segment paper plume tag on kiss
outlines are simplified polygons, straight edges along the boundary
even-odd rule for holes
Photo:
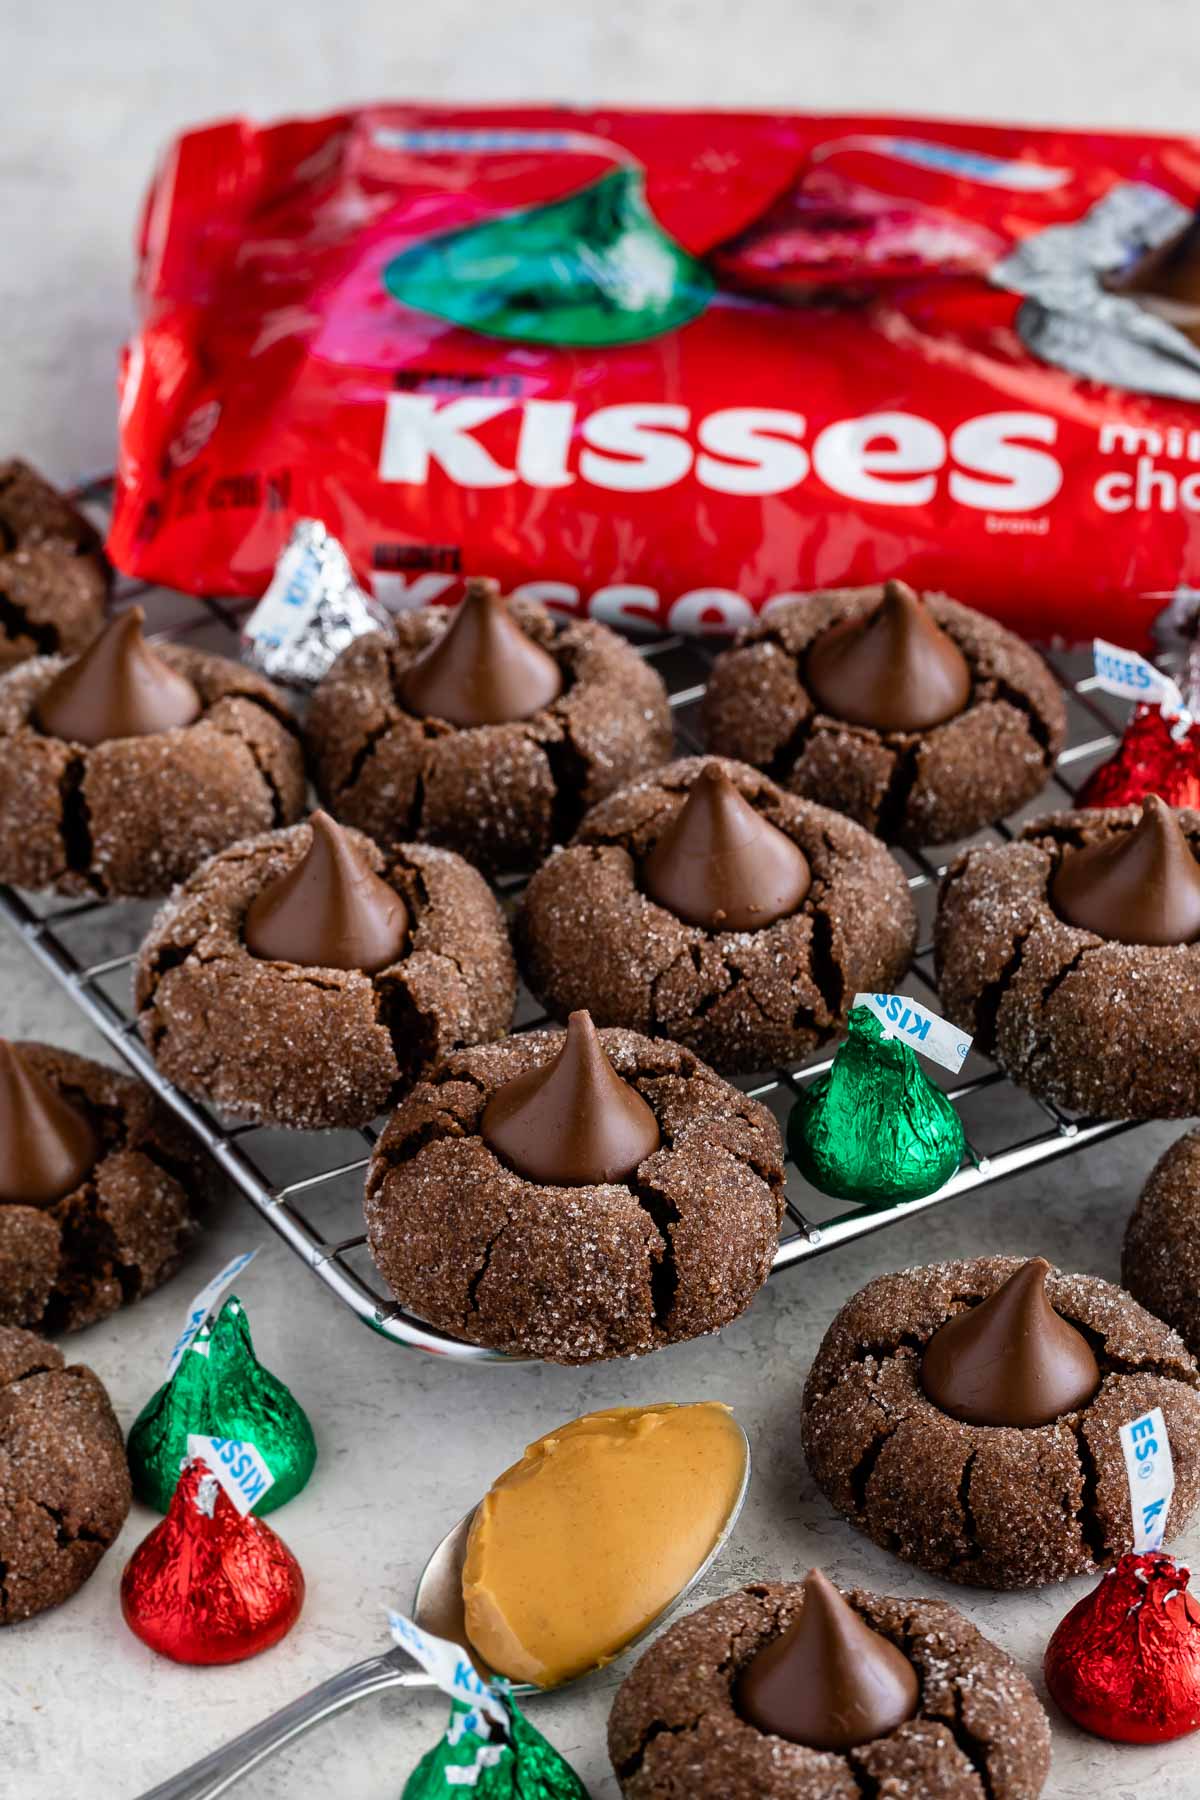
[[[1174,680],[1140,655],[1100,639],[1093,639],[1094,684],[1105,692],[1124,699],[1145,704],[1158,704],[1165,718],[1178,718],[1184,730],[1192,721],[1185,704],[1182,692]]]
[[[405,1615],[389,1608],[387,1617],[394,1642],[410,1654],[433,1679],[439,1688],[454,1700],[478,1710],[508,1732],[509,1726],[508,1712],[498,1692],[483,1680],[462,1647],[425,1631]]]
[[[190,1433],[187,1439],[188,1457],[203,1461],[241,1515],[247,1515],[274,1483],[275,1478],[255,1446],[246,1442]]]
[[[889,1034],[952,1072],[960,1069],[973,1043],[972,1036],[949,1023],[910,997],[901,995],[857,993],[854,997],[854,1006],[864,1006],[873,1013]]]
[[[183,1327],[174,1343],[167,1365],[168,1378],[173,1375],[184,1354],[202,1329],[208,1317],[216,1310],[217,1304],[231,1284],[258,1252],[253,1250],[240,1254],[229,1263],[193,1298]]]
[[[1128,1481],[1134,1534],[1134,1552],[1157,1551],[1163,1543],[1175,1483],[1170,1441],[1161,1409],[1156,1407],[1121,1426],[1119,1432]]]

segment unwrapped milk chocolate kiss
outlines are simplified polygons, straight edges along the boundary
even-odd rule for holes
[[[649,897],[684,921],[711,930],[744,931],[762,928],[795,911],[810,890],[811,872],[803,852],[784,833],[753,809],[718,764],[707,764],[693,784],[685,802],[647,854],[642,865],[642,880]]]
[[[661,1139],[655,1115],[637,1091],[617,1075],[602,1045],[590,1015],[585,1010],[571,1013],[562,1047],[552,1062],[527,1072],[504,1084],[489,1101],[482,1119],[483,1140],[517,1173],[540,1184],[568,1186],[590,1185],[623,1180],[658,1149]]]
[[[807,653],[804,682],[820,708],[838,719],[884,731],[920,731],[941,724],[963,710],[971,695],[970,669],[958,645],[935,621],[924,603],[904,582],[888,581],[879,606],[869,615],[833,626],[814,641]]]
[[[409,929],[408,912],[402,897],[377,875],[341,827],[322,811],[310,818],[311,842],[300,862],[257,894],[246,914],[243,939],[252,955],[266,960],[373,973],[394,963],[404,951]]]
[[[526,719],[550,705],[562,691],[562,674],[554,658],[524,632],[511,615],[495,581],[475,578],[467,580],[464,597],[443,634],[403,672],[398,684],[400,698],[407,710],[422,717],[435,717],[466,728]]]
[[[36,724],[45,734],[90,747],[112,740],[164,732],[194,723],[203,707],[195,687],[148,646],[142,637],[143,610],[135,606],[112,620],[81,655],[68,664],[47,687],[35,709]]]
[[[915,1715],[920,1695],[915,1667],[894,1643],[867,1625],[821,1572],[813,1569],[805,1579],[802,1609],[784,1634],[760,1651],[740,1674],[735,1702],[742,1717],[760,1730],[815,1750],[844,1751],[883,1736]]]
[[[92,1170],[100,1154],[100,1143],[89,1120],[65,1099],[24,1057],[18,1047],[0,1038],[0,1202],[38,1207],[51,1205],[77,1187]]]
[[[985,1426],[1034,1427],[1044,1425],[1088,1403],[1099,1385],[1100,1371],[1087,1339],[1052,1308],[1044,1290],[1050,1266],[1042,1257],[1029,1260],[989,1297],[949,1320],[930,1339],[922,1359],[921,1380],[926,1395],[940,1410],[966,1423]]]
[[[1171,808],[1155,794],[1144,801],[1140,820],[1133,829],[1081,849],[1066,852],[1050,887],[1050,897],[1062,918],[1107,940],[1133,945],[1159,946],[1192,943],[1200,934],[1200,868]]]

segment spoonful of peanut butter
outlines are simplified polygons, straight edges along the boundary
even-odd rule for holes
[[[462,1574],[465,1634],[473,1651],[493,1671],[539,1688],[555,1687],[609,1661],[644,1633],[687,1589],[723,1543],[737,1514],[748,1482],[749,1456],[745,1436],[726,1406],[704,1403],[612,1409],[584,1416],[538,1440],[496,1481],[472,1516]]]

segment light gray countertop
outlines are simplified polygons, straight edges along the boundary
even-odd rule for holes
[[[1149,1127],[773,1280],[746,1316],[720,1336],[645,1360],[574,1371],[545,1367],[462,1368],[399,1351],[354,1322],[239,1200],[226,1202],[185,1271],[158,1296],[64,1345],[103,1375],[126,1427],[159,1380],[163,1359],[189,1297],[238,1248],[264,1246],[240,1286],[262,1359],[292,1385],[314,1420],[321,1458],[310,1488],[272,1521],[298,1555],[309,1583],[305,1615],[288,1640],[258,1661],[222,1670],[185,1669],[152,1656],[122,1625],[117,1590],[123,1563],[154,1520],[138,1508],[89,1585],[64,1607],[0,1637],[0,1794],[7,1800],[128,1800],[315,1682],[384,1643],[383,1602],[408,1599],[425,1553],[530,1438],[590,1408],[668,1398],[720,1398],[733,1404],[753,1439],[757,1474],[742,1525],[705,1598],[753,1576],[793,1577],[818,1561],[839,1581],[947,1597],[1011,1652],[1036,1681],[1048,1634],[1089,1582],[1014,1597],[957,1590],[910,1570],[857,1537],[816,1493],[799,1451],[799,1398],[806,1369],[831,1314],[868,1277],[902,1263],[995,1251],[1034,1253],[1114,1279],[1124,1223],[1151,1162],[1178,1128]],[[458,0],[410,16],[377,0],[267,7],[256,0],[148,12],[123,0],[101,9],[66,0],[51,9],[6,9],[9,68],[0,178],[6,224],[0,281],[7,354],[0,384],[0,454],[18,450],[64,481],[112,464],[114,352],[125,327],[133,216],[155,152],[174,128],[221,113],[324,109],[363,97],[555,98],[896,109],[1184,129],[1194,126],[1199,27],[1190,0],[1156,0],[1137,9],[1111,0],[1013,0],[1005,8],[851,0],[835,10],[758,0],[736,11],[711,3],[545,8],[518,0],[499,8]],[[372,1700],[298,1745],[235,1790],[250,1800],[397,1800],[408,1772],[445,1723],[440,1699]],[[1056,1717],[1051,1797],[1183,1800],[1197,1793],[1195,1741],[1144,1750],[1089,1740]],[[624,1668],[619,1664],[584,1690],[538,1703],[534,1715],[600,1800],[616,1795],[604,1752],[605,1715]],[[54,986],[0,936],[0,1031],[100,1050]],[[1195,1528],[1174,1547],[1200,1556]]]

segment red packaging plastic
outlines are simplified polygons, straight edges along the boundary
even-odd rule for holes
[[[141,240],[141,325],[123,359],[117,504],[108,548],[121,569],[185,589],[259,595],[296,519],[317,516],[344,542],[360,579],[392,609],[455,599],[464,573],[489,573],[562,609],[636,627],[729,631],[784,593],[900,575],[921,587],[947,590],[1032,636],[1145,643],[1154,616],[1200,572],[1200,140],[865,118],[386,106],[261,129],[239,120],[185,135],[172,146],[148,199]]]

